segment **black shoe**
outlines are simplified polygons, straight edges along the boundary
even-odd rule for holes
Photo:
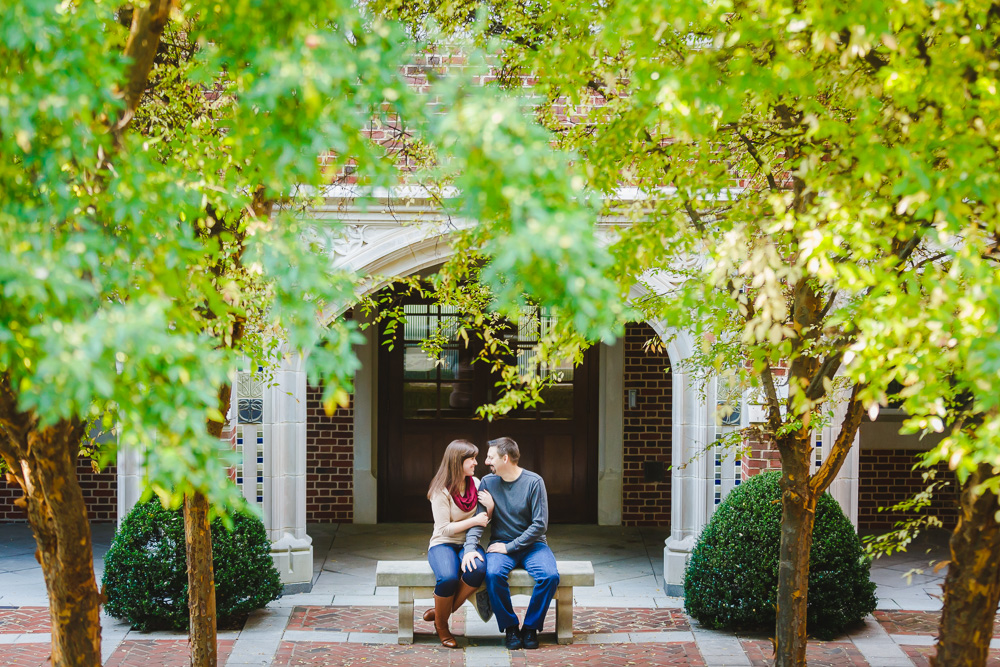
[[[521,638],[524,649],[535,649],[539,648],[539,643],[536,629],[523,629],[521,633]]]
[[[506,629],[506,636],[504,644],[508,650],[518,650],[524,647],[518,626],[514,625]],[[537,639],[536,641],[536,647],[537,645]]]

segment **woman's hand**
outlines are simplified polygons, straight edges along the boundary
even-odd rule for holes
[[[495,506],[494,500],[489,492],[484,490],[480,490],[478,494],[478,499],[481,504],[486,508],[488,514],[491,516]]]
[[[473,516],[470,520],[472,522],[472,526],[479,526],[484,527],[488,524],[489,520],[488,513],[482,512]]]

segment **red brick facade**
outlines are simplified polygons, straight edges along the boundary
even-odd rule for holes
[[[117,475],[115,466],[109,466],[99,472],[94,472],[90,458],[80,457],[77,466],[77,474],[91,521],[101,523],[113,522],[117,520]],[[25,522],[27,518],[25,511],[15,506],[14,501],[23,495],[19,486],[7,483],[4,479],[0,479],[0,522]]]
[[[781,470],[781,464],[779,451],[771,446],[770,441],[760,438],[752,438],[747,441],[747,453],[743,461],[743,473],[747,478],[768,470]]]
[[[896,522],[918,516],[914,513],[892,512],[887,509],[912,498],[915,494],[924,490],[930,482],[923,480],[923,469],[914,469],[919,451],[900,449],[882,450],[862,449],[859,454],[858,529],[861,533],[883,532],[891,529]],[[951,485],[937,489],[933,503],[920,514],[937,516],[947,528],[951,528],[956,524],[958,516],[957,491],[952,473],[943,464],[938,466],[936,481],[951,481]],[[781,470],[780,458],[777,451],[761,441],[749,441],[749,454],[744,467],[746,474],[750,476],[766,470]]]
[[[322,388],[308,386],[307,391],[306,463],[307,467],[306,502],[306,512],[307,522],[328,523],[351,523],[353,518],[353,398],[347,408],[339,408],[329,417],[322,406]]]
[[[624,381],[625,400],[624,417],[622,526],[669,526],[671,501],[672,415],[672,375],[666,350],[646,346],[649,341],[657,340],[656,333],[646,323],[627,325],[625,338]],[[629,408],[629,390],[636,390],[636,408]],[[648,481],[662,474],[662,481]]]
[[[860,532],[887,531],[896,522],[916,515],[896,512],[878,511],[883,507],[887,508],[909,499],[929,485],[923,478],[923,469],[913,470],[919,452],[912,450],[862,450],[860,454],[859,469],[858,526]],[[939,517],[947,528],[953,528],[958,519],[957,486],[953,475],[943,463],[938,467],[936,480],[952,482],[949,486],[937,488],[932,505],[923,511],[923,515],[933,514]]]

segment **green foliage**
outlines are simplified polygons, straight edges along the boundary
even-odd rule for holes
[[[13,389],[19,411],[34,411],[43,426],[68,417],[86,419],[114,413],[121,444],[140,450],[151,487],[176,507],[185,493],[203,492],[216,507],[238,507],[243,500],[225,473],[233,455],[206,433],[206,419],[220,421],[217,391],[246,357],[267,362],[284,353],[309,354],[310,382],[324,385],[326,404],[345,403],[358,362],[352,348],[360,340],[353,322],[334,319],[358,299],[362,277],[334,266],[324,242],[342,233],[337,222],[303,216],[348,165],[363,203],[371,187],[417,182],[437,190],[459,186],[442,200],[447,212],[478,220],[478,231],[456,235],[460,255],[493,261],[483,277],[494,290],[493,310],[513,310],[529,302],[559,310],[565,337],[613,338],[620,331],[618,295],[607,252],[595,242],[597,206],[585,196],[573,153],[553,151],[551,134],[533,122],[518,101],[477,85],[474,76],[484,73],[481,54],[471,53],[468,71],[434,79],[426,93],[414,90],[400,71],[415,55],[404,29],[351,0],[268,0],[252,3],[174,2],[161,40],[147,33],[132,43],[158,45],[149,75],[131,82],[135,69],[123,55],[134,13],[147,10],[106,1],[54,4],[42,0],[0,5],[0,256],[0,380]],[[369,138],[371,127],[397,127],[407,150],[417,151],[428,168],[410,174],[398,170],[400,151]],[[127,109],[121,91],[135,84],[144,91],[136,109]]]
[[[133,628],[144,631],[165,628],[182,630],[187,628],[189,619],[184,524],[183,511],[164,508],[157,499],[136,504],[121,525],[104,560],[103,588],[107,599],[105,607],[110,615],[131,624]],[[281,596],[282,585],[270,555],[270,543],[260,518],[236,511],[231,514],[233,528],[229,531],[218,518],[211,525],[218,623],[224,627]]]
[[[781,527],[780,472],[765,472],[748,479],[730,493],[703,530],[693,551],[685,575],[685,610],[708,627],[723,629],[773,630],[775,625]],[[811,634],[821,639],[831,639],[860,622],[876,607],[875,584],[869,580],[870,562],[852,525],[831,495],[823,494],[817,502],[809,576],[807,626]]]

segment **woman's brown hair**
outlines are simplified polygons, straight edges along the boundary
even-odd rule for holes
[[[447,447],[438,470],[431,480],[427,496],[431,500],[434,495],[442,490],[446,490],[451,495],[459,494],[465,481],[465,477],[462,470],[462,464],[469,458],[478,456],[479,450],[477,446],[466,439],[453,440]]]

